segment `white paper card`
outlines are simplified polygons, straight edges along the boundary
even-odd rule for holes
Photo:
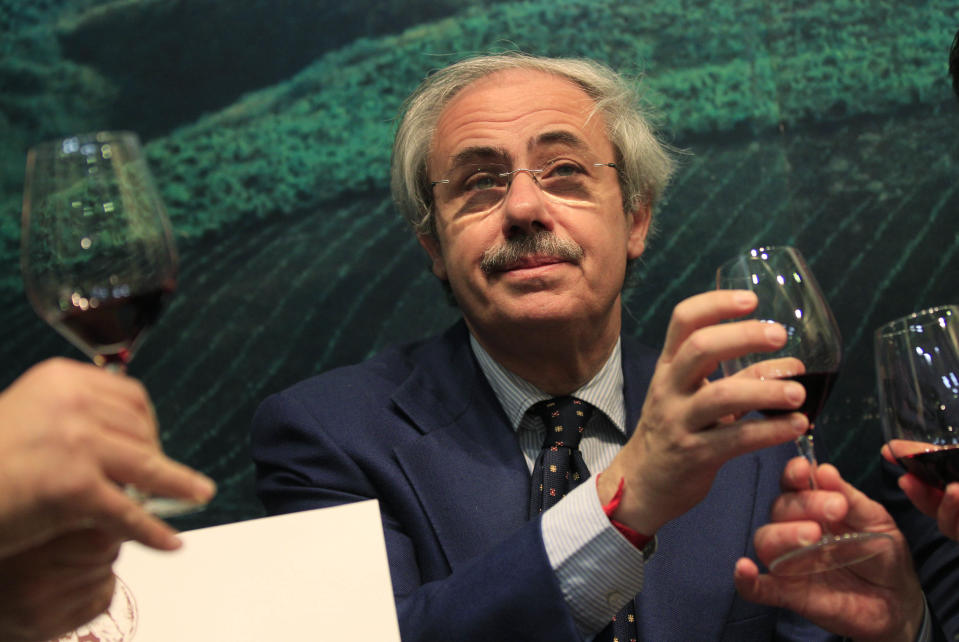
[[[180,534],[185,546],[173,553],[161,553],[132,542],[123,545],[115,570],[120,582],[109,613],[74,633],[80,641],[87,631],[103,642],[185,642],[291,640],[332,641],[359,640],[400,641],[378,504],[373,500],[196,530]]]

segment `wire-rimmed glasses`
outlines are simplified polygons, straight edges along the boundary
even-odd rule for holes
[[[564,155],[550,159],[538,168],[512,168],[501,161],[466,163],[456,165],[441,179],[431,182],[437,204],[448,206],[458,212],[485,212],[496,208],[504,201],[516,177],[522,173],[528,174],[543,193],[553,199],[576,206],[592,203],[601,180],[598,169],[606,167],[618,170],[617,164],[610,162],[597,162],[572,155]]]

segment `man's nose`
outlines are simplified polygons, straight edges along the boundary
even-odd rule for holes
[[[529,234],[539,231],[552,229],[552,222],[548,213],[544,196],[532,170],[524,169],[516,169],[513,174],[505,196],[503,209],[504,217],[503,223],[505,236],[510,237],[519,234]]]

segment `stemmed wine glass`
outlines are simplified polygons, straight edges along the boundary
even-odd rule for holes
[[[798,411],[809,417],[810,429],[796,440],[798,450],[815,469],[817,462],[814,448],[813,425],[831,391],[841,364],[842,342],[837,323],[820,289],[800,252],[794,248],[782,246],[755,248],[723,264],[717,271],[717,288],[752,290],[758,296],[758,306],[748,318],[782,325],[788,334],[785,347],[773,353],[755,353],[723,362],[722,369],[727,376],[760,362],[790,357],[802,362],[804,369],[798,375],[792,370],[783,372],[782,378],[800,382],[806,390],[806,399]],[[821,572],[861,562],[879,553],[891,538],[879,533],[853,533],[831,534],[823,527],[824,536],[816,543],[785,553],[770,564],[770,571],[778,575],[799,575]],[[759,410],[766,415],[783,414],[787,410]],[[811,476],[810,487],[815,489],[815,481]]]
[[[98,132],[37,144],[27,154],[21,240],[21,265],[26,293],[37,314],[93,360],[96,365],[122,373],[147,330],[155,324],[177,281],[177,256],[168,218],[151,176],[137,136],[129,132]],[[146,496],[129,487],[127,491],[157,516],[167,517],[198,508],[187,501]]]
[[[890,322],[877,329],[874,336],[875,357],[879,403],[885,441],[893,455],[904,468],[931,486],[943,488],[950,482],[959,481],[959,307],[951,305],[921,311]]]

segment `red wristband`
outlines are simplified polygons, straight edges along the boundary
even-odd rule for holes
[[[652,537],[638,532],[622,523],[615,520],[612,516],[615,511],[621,502],[625,480],[621,477],[616,491],[613,497],[607,504],[602,507],[604,512],[612,524],[632,545],[641,550],[649,543]],[[601,473],[596,478],[598,484]]]

